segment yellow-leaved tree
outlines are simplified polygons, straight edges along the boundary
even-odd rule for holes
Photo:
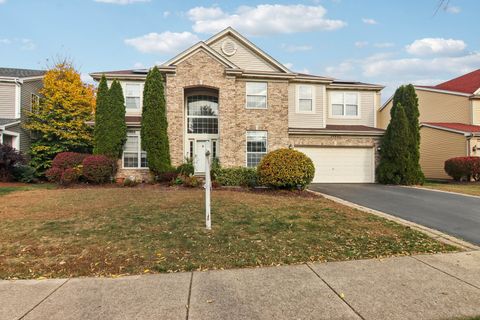
[[[51,166],[51,162],[57,153],[66,151],[83,152],[91,152],[93,140],[92,129],[86,122],[93,118],[95,103],[94,87],[82,82],[79,73],[69,61],[63,61],[58,63],[45,74],[43,88],[40,92],[42,96],[40,103],[27,114],[28,119],[24,127],[32,133],[33,140],[30,150],[31,159],[30,164],[36,169],[38,174],[42,175]]]

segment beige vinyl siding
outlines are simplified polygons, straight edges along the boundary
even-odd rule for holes
[[[0,83],[0,118],[4,118],[11,119],[15,118],[15,94],[16,96],[15,89],[16,85],[12,83]]]
[[[226,36],[219,39],[210,45],[210,47],[232,62],[237,66],[242,69],[256,71],[280,71],[269,63],[242,44],[237,40],[230,36]],[[231,41],[235,43],[237,47],[236,53],[231,56],[225,55],[222,50],[222,45],[225,40]]]
[[[472,124],[475,125],[480,125],[480,99],[474,99],[476,100],[471,100],[472,108]]]
[[[373,91],[342,90],[341,90],[327,90],[327,116],[326,125],[363,125],[371,127],[375,127],[375,107],[376,93]],[[345,118],[347,119],[336,118],[330,117],[330,92],[336,92],[353,92],[351,93],[359,92],[359,102],[360,116],[359,118],[351,119]]]
[[[304,85],[310,85],[314,86],[315,95],[315,99],[314,103],[315,107],[315,113],[297,113],[296,110],[297,96],[296,98],[297,91],[296,89],[297,85],[303,85],[298,83],[290,83],[288,89],[288,102],[289,128],[325,128],[324,117],[324,95],[325,85],[314,85],[307,83]]]
[[[454,157],[465,156],[467,151],[467,140],[463,134],[450,132],[426,127],[421,127],[420,132],[421,136],[420,151],[420,164],[426,178],[443,179],[447,179],[451,178],[444,172],[444,162],[450,158]]]
[[[416,92],[419,100],[420,122],[444,122],[471,123],[472,118],[471,103],[469,97],[443,93],[421,90],[416,89]],[[379,127],[382,128],[386,128],[390,120],[390,111],[393,103],[389,102],[385,108],[380,112],[378,113]]]

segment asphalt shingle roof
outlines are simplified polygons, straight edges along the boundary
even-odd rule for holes
[[[44,70],[20,69],[16,68],[6,68],[0,67],[0,77],[26,78],[30,77],[41,76],[43,75],[47,72]]]

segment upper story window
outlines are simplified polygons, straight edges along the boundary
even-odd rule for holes
[[[267,109],[267,82],[246,82],[246,108],[255,109]]]
[[[297,88],[297,97],[296,112],[299,113],[313,113],[315,112],[314,101],[315,100],[314,95],[314,86],[310,85],[298,85]]]
[[[187,97],[187,125],[188,133],[195,134],[218,134],[218,97],[207,95],[193,95]]]
[[[247,143],[246,148],[246,161],[247,167],[256,167],[260,161],[267,152],[267,131],[247,131],[246,136]]]
[[[125,85],[125,101],[126,109],[129,110],[137,110],[141,109],[141,102],[142,88],[141,84],[127,83]]]
[[[331,92],[330,97],[330,116],[336,118],[336,117],[343,118],[341,117],[352,118],[358,118],[360,114],[359,105],[359,94],[356,92]]]

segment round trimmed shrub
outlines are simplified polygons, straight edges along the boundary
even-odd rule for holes
[[[473,179],[477,182],[480,178],[480,157],[457,157],[446,160],[444,165],[444,169],[447,174],[455,180],[458,181],[464,180],[469,181]]]
[[[84,158],[82,165],[82,170],[83,176],[87,181],[98,184],[110,182],[115,170],[114,161],[110,158],[104,155],[91,155]]]
[[[45,172],[45,175],[49,182],[60,183],[61,178],[64,170],[58,167],[52,167]]]
[[[303,153],[293,149],[283,148],[271,152],[263,157],[257,169],[258,178],[260,184],[274,188],[289,189],[304,189],[313,180],[315,169],[312,160]]]
[[[85,154],[73,152],[61,152],[56,155],[52,162],[52,167],[54,167],[59,168],[64,170],[70,168],[75,168],[81,165],[83,161],[88,155],[89,154]]]
[[[60,183],[63,185],[69,185],[78,182],[81,176],[81,173],[79,169],[75,168],[68,168],[64,170],[61,176]]]

